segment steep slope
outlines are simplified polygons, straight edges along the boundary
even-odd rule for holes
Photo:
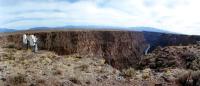
[[[83,30],[79,30],[75,31],[71,30],[65,31],[67,30],[59,31],[49,30],[47,31],[41,31],[43,32],[37,31],[31,32],[31,31],[14,34],[7,36],[8,41],[13,42],[14,42],[17,48],[20,49],[22,48],[22,35],[23,33],[34,34],[39,38],[39,45],[38,45],[40,50],[48,50],[53,51],[59,54],[60,55],[67,55],[77,53],[81,55],[89,55],[98,58],[104,58],[108,64],[109,64],[116,68],[120,69],[132,67],[136,68],[137,67],[143,53],[148,43],[151,46],[150,51],[154,50],[155,48],[159,46],[163,47],[166,46],[181,45],[185,45],[194,44],[198,41],[200,40],[200,36],[193,36],[174,34],[168,34],[152,32],[145,32],[123,31],[105,31]]]
[[[200,53],[200,45],[198,44],[192,44],[194,45],[180,46],[169,46],[162,48],[156,48],[153,52],[148,54],[149,55],[144,56],[144,57],[141,61],[141,67],[145,66],[149,68],[156,69],[160,70],[160,69],[173,67],[189,69],[195,70],[199,70],[200,69],[200,65],[198,64],[200,61],[200,57],[199,59]]]
[[[196,44],[198,40],[199,42],[200,40],[200,36],[193,35],[189,35],[175,34],[160,33],[154,32],[143,32],[144,34],[145,39],[147,43],[151,45],[151,47],[150,51],[154,50],[155,48],[159,46],[163,47],[168,46],[174,46],[183,45]]]
[[[104,58],[108,64],[109,64],[119,69],[131,67],[135,67],[140,59],[140,57],[143,53],[144,49],[146,45],[142,32],[117,31],[57,31],[55,32],[49,32],[29,33],[30,34],[35,34],[39,39],[39,45],[38,45],[40,49],[45,50],[55,51],[57,53],[61,55],[66,55],[76,53],[83,55],[89,55],[94,56],[100,58]],[[17,34],[19,35],[9,35],[8,40],[15,43],[19,49],[22,48],[22,34]]]

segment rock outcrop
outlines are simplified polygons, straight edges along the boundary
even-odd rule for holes
[[[199,52],[200,46],[194,45],[189,45],[187,46],[169,46],[162,48],[158,48],[156,49],[151,53],[145,56],[144,57],[141,61],[140,63],[140,67],[146,68],[144,67],[145,65],[147,69],[148,68],[155,69],[161,70],[159,69],[170,68],[182,68],[194,70],[198,70],[200,69],[200,65],[197,63],[200,63],[200,57],[199,59],[200,50]]]

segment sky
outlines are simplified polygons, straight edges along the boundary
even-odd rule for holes
[[[142,27],[140,26],[148,27],[152,27],[174,32],[182,33],[186,34],[195,35],[200,35],[200,0],[0,0],[0,28],[24,29],[27,29],[35,27],[58,27],[70,25],[75,25],[79,26],[84,25],[111,26],[124,27]]]

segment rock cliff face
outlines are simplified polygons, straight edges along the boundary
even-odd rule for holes
[[[143,53],[144,50],[146,46],[145,40],[142,32],[138,32],[120,31],[63,31],[57,32],[50,32],[30,33],[31,34],[35,34],[39,39],[39,48],[43,50],[47,50],[54,51],[59,54],[64,55],[72,54],[77,53],[85,55],[90,55],[94,57],[104,58],[108,64],[110,64],[116,68],[120,69],[125,68],[131,67],[135,67],[140,59],[140,57]],[[12,42],[16,42],[17,48],[22,48],[22,34],[18,34],[16,35],[12,35],[8,36],[8,40]]]
[[[190,35],[173,34],[158,33],[154,32],[153,32],[144,32],[144,35],[146,42],[150,44],[151,46],[150,52],[151,51],[155,49],[155,48],[159,46],[163,47],[168,46],[176,46],[183,45],[196,44],[198,40],[199,42],[200,40],[200,36]]]
[[[137,67],[146,47],[147,47],[147,43],[151,45],[151,50],[153,50],[158,46],[162,46],[162,47],[166,46],[177,45],[184,45],[193,44],[200,40],[200,36],[190,36],[184,35],[168,34],[158,33],[148,32],[144,32],[122,31],[95,31],[89,30],[87,31],[58,31],[28,32],[28,34],[35,34],[39,39],[38,45],[40,50],[48,50],[53,51],[61,55],[66,55],[73,54],[77,53],[83,55],[90,55],[91,57],[104,58],[108,64],[109,64],[116,68],[121,69],[131,67]],[[7,40],[11,42],[14,42],[17,47],[17,48],[21,49],[22,47],[22,33],[16,33],[18,34],[14,34],[7,36]]]

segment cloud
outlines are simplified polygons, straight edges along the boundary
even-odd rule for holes
[[[200,22],[200,13],[198,10],[200,1],[196,0],[0,0],[0,23],[1,27],[21,29],[27,29],[32,27],[45,26],[55,26],[78,25],[90,25],[119,26],[128,27],[141,26],[145,26],[154,27],[176,32],[190,34],[200,34],[199,24]]]

